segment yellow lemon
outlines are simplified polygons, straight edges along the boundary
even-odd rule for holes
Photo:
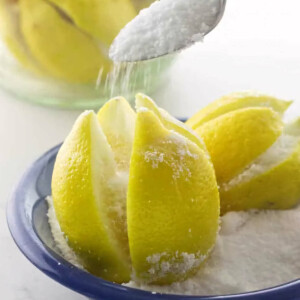
[[[108,58],[101,50],[98,42],[83,32],[74,27],[72,23],[61,15],[58,10],[46,1],[40,0],[19,0],[20,10],[20,28],[30,52],[42,67],[53,76],[73,82],[85,82],[96,81],[100,69],[102,68],[105,75],[109,71],[110,65]]]
[[[119,282],[125,282],[129,280],[131,271],[128,245],[125,210],[126,202],[127,178],[119,175],[112,150],[98,121],[96,115],[92,112],[85,112],[77,120],[72,130],[59,151],[55,164],[52,181],[52,193],[55,211],[61,228],[65,235],[69,245],[79,257],[86,269],[92,273],[108,280]]]
[[[240,171],[254,159],[272,145],[280,135],[282,131],[283,125],[279,114],[270,108],[262,107],[251,107],[237,110],[227,113],[202,125],[195,130],[203,139],[211,156],[215,168],[217,179],[221,183],[230,179]]]
[[[297,169],[299,165],[298,160],[299,147],[298,138],[298,123],[284,127],[282,115],[292,102],[285,101],[257,93],[234,93],[217,100],[200,111],[187,122],[203,139],[212,158],[220,188],[221,213],[233,210],[244,210],[253,208],[264,209],[276,208],[280,209],[289,208],[296,204],[300,196],[298,185],[300,178]]]
[[[202,109],[189,119],[186,123],[191,128],[195,129],[205,123],[229,112],[240,109],[244,108],[255,107],[268,107],[281,114],[289,107],[292,101],[286,101],[278,99],[274,97],[256,92],[236,92],[224,96],[217,100],[211,103]]]
[[[127,214],[129,245],[132,263],[136,278],[150,282],[162,284],[184,279],[198,270],[202,263],[208,256],[214,245],[218,231],[219,209],[219,196],[213,167],[206,153],[194,142],[178,132],[168,129],[157,115],[146,107],[138,107],[135,134],[131,159],[127,200]]]
[[[221,185],[220,189],[220,193],[222,201],[222,213],[232,210],[259,209],[287,209],[292,207],[299,203],[300,197],[300,118],[295,122],[287,125],[283,133],[270,148],[266,150],[263,154],[259,156],[247,166],[238,174],[229,181]]]

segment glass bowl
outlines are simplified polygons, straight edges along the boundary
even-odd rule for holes
[[[47,275],[63,285],[81,294],[93,299],[112,300],[130,300],[134,299],[139,300],[218,300],[222,299],[231,300],[300,300],[300,280],[296,280],[282,285],[258,291],[240,294],[221,296],[190,296],[153,293],[127,287],[107,281],[92,275],[74,266],[61,257],[59,250],[56,247],[50,231],[47,215],[48,207],[44,197],[51,194],[51,182],[53,167],[60,144],[47,152],[31,165],[23,176],[16,188],[11,199],[8,203],[7,210],[7,218],[10,231],[18,247],[29,260],[38,268]]]
[[[111,97],[118,95],[120,92],[130,100],[137,91],[150,92],[156,89],[162,78],[163,72],[171,62],[173,58],[164,58],[136,64],[135,63],[119,65],[115,68],[108,57],[108,51],[110,44],[121,29],[128,22],[138,14],[139,10],[150,5],[151,0],[107,0],[103,1],[93,0],[88,1],[74,0],[46,0],[0,0],[0,34],[2,38],[0,42],[0,86],[22,99],[45,105],[49,105],[68,108],[94,108],[98,107]]]

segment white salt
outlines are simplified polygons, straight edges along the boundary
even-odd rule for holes
[[[170,285],[162,286],[150,285],[139,283],[132,281],[124,285],[131,287],[143,289],[161,293],[183,294],[190,295],[221,295],[246,292],[267,288],[285,283],[300,278],[300,241],[299,237],[300,233],[300,206],[299,208],[283,211],[266,211],[232,212],[228,213],[221,218],[221,228],[215,248],[206,262],[196,275],[182,282],[177,282]]]
[[[177,282],[170,285],[160,286],[143,284],[132,280],[124,286],[149,290],[155,293],[167,293],[193,295],[206,295],[240,293],[267,288],[285,283],[300,278],[300,206],[294,209],[287,210],[236,212],[231,212],[221,217],[221,228],[215,247],[206,262],[196,275],[182,282]],[[56,218],[51,197],[48,197],[49,209],[48,216],[51,229],[54,239],[64,258],[73,264],[80,267],[80,262],[67,243]],[[153,272],[168,270],[168,265],[162,263],[163,253],[151,256],[147,260],[153,263]],[[182,254],[185,259],[186,264],[178,265],[176,271],[188,269],[190,265],[198,264],[202,260],[189,254]]]
[[[184,47],[188,46],[197,41],[201,41],[204,36],[216,23],[216,18],[219,12],[222,0],[161,0],[155,2],[148,8],[140,11],[139,15],[135,18],[123,28],[110,47],[109,54],[110,58],[115,61],[136,61],[153,58],[160,56],[167,53],[171,53]]]
[[[48,220],[53,238],[55,242],[57,247],[65,259],[72,264],[82,269],[83,269],[82,265],[79,259],[76,255],[75,253],[70,247],[67,242],[67,238],[61,230],[61,228],[56,217],[56,216],[53,204],[53,200],[51,196],[49,196],[45,199],[48,203],[48,208],[49,206],[47,217],[48,215]]]

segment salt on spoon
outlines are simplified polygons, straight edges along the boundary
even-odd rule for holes
[[[198,41],[201,41],[205,35],[215,28],[223,16],[226,0],[162,0],[154,2],[149,8],[141,10],[138,16],[136,17],[123,28],[113,42],[109,50],[109,56],[113,61],[120,62],[132,62],[151,59],[186,48]]]

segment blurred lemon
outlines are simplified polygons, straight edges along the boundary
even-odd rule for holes
[[[20,62],[27,68],[39,74],[49,75],[70,82],[81,83],[96,82],[99,72],[105,77],[110,70],[111,64],[107,56],[107,50],[111,42],[122,28],[135,17],[141,7],[149,5],[149,1],[141,0],[139,6],[129,0],[91,0],[87,1],[75,0],[20,0],[16,1],[0,0],[0,15],[1,19],[0,30],[9,49]]]

